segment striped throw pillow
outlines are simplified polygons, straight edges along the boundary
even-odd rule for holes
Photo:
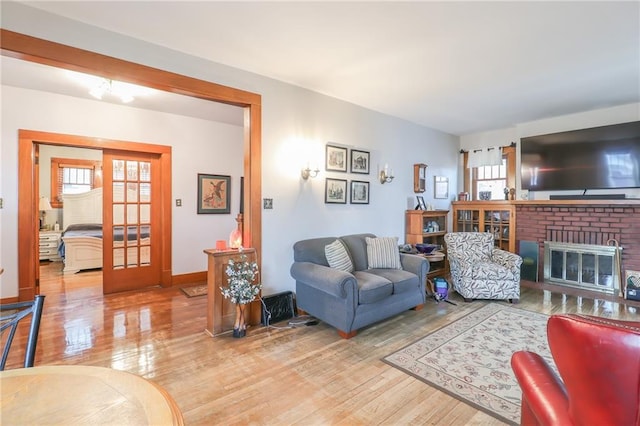
[[[402,269],[398,245],[398,237],[382,237],[374,238],[366,237],[367,250],[368,268],[371,269],[377,268],[386,269]]]
[[[334,242],[326,246],[325,247],[325,254],[328,263],[330,267],[336,269],[348,272],[354,272],[354,267],[350,257],[343,243],[339,240],[335,240]]]

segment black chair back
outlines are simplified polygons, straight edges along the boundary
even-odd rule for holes
[[[24,368],[33,367],[40,324],[43,308],[45,295],[37,295],[33,301],[15,303],[0,305],[0,331],[4,334],[5,329],[10,329],[3,349],[0,367],[0,371],[4,370],[9,353],[19,322],[31,314],[32,316],[26,346],[24,364]]]

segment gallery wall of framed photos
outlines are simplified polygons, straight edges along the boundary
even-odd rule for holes
[[[329,143],[326,145],[325,158],[325,171],[330,172],[353,174],[359,175],[358,177],[350,180],[333,176],[325,178],[325,191],[324,202],[327,204],[346,204],[348,199],[350,204],[369,204],[370,194],[370,182],[365,180],[366,176],[370,174],[370,152],[354,148],[352,149],[334,144]]]

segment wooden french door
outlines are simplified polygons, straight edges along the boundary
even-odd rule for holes
[[[104,192],[103,205],[103,288],[104,294],[159,285],[161,277],[161,246],[160,242],[161,230],[160,199],[160,164],[159,155],[106,150],[103,153]]]

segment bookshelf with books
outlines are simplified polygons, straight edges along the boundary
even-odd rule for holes
[[[442,277],[446,278],[448,274],[448,264],[446,258],[446,252],[444,240],[448,227],[448,210],[407,210],[405,216],[405,243],[413,245],[421,243],[438,245],[442,248],[435,250],[431,255],[422,255],[430,262],[430,268],[428,274],[428,279],[435,277]]]

